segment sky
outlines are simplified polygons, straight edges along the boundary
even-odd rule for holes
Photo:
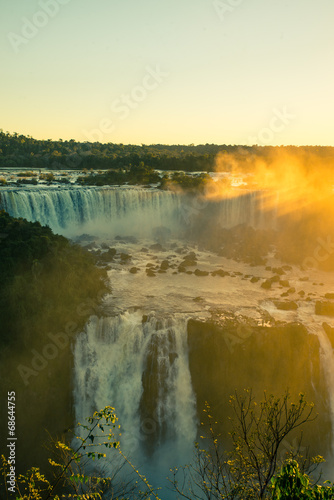
[[[37,0],[0,0],[0,86],[1,90],[0,129],[43,139],[69,139],[130,144],[187,144],[334,145],[333,131],[334,101],[333,26],[334,0]]]

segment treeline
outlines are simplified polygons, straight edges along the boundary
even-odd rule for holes
[[[0,168],[63,169],[121,169],[137,166],[142,162],[153,169],[162,170],[202,171],[207,172],[213,171],[217,168],[216,160],[218,153],[226,154],[229,159],[224,165],[224,170],[232,169],[234,160],[244,171],[251,171],[255,159],[263,159],[266,163],[275,152],[284,152],[290,154],[312,155],[324,162],[334,162],[334,147],[308,146],[303,147],[289,146],[251,146],[203,144],[199,145],[164,145],[160,144],[146,145],[129,145],[109,143],[103,143],[79,142],[72,139],[67,141],[60,140],[37,140],[29,136],[20,135],[16,133],[11,134],[0,130]]]

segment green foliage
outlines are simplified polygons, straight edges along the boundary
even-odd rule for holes
[[[295,429],[312,420],[313,405],[307,403],[302,393],[297,402],[290,402],[290,397],[287,392],[281,399],[265,393],[263,400],[258,404],[252,395],[251,391],[246,391],[242,396],[236,395],[230,400],[234,411],[233,429],[231,434],[233,446],[233,451],[231,463],[232,470],[243,471],[245,478],[245,485],[248,490],[254,492],[256,498],[264,498],[269,484],[278,467],[280,446],[287,435]]]
[[[165,145],[161,144],[145,145],[128,145],[109,143],[105,144],[96,142],[80,142],[72,140],[37,140],[29,136],[20,135],[16,133],[11,134],[0,130],[0,168],[16,168],[77,169],[112,170],[117,171],[130,168],[131,165],[138,166],[142,162],[149,167],[157,170],[199,172],[211,172],[216,170],[216,159],[218,152],[227,158],[222,163],[223,171],[231,171],[237,163],[240,171],[249,172],[258,159],[268,161],[275,148],[271,146],[249,146],[204,144],[196,145]],[[275,149],[293,154],[313,154],[323,163],[333,166],[334,162],[334,148],[328,147],[301,147],[288,146]]]
[[[45,180],[49,183],[50,183],[55,180],[54,174],[51,172],[47,173],[43,173],[39,175],[39,179],[41,180]]]
[[[53,234],[49,227],[44,227],[38,222],[29,222],[21,218],[17,220],[4,211],[0,211],[0,278],[1,282],[0,293],[0,314],[2,318],[0,344],[19,341],[24,344],[25,339],[35,339],[49,331],[53,331],[57,328],[63,328],[67,321],[75,320],[73,313],[77,307],[90,297],[100,297],[103,292],[107,292],[106,273],[95,266],[95,258],[88,252],[77,245],[73,245],[69,240],[62,236]],[[84,322],[84,314],[80,320]]]
[[[233,443],[243,443],[246,447],[244,456],[240,460],[241,449],[234,449],[229,453],[221,452],[220,436],[216,434],[214,421],[207,405],[206,410],[209,426],[209,436],[201,437],[210,444],[202,449],[196,444],[196,462],[180,469],[187,474],[180,483],[178,479],[179,470],[174,468],[172,483],[179,496],[190,500],[198,499],[251,500],[264,498],[270,500],[329,500],[334,498],[334,484],[330,483],[322,486],[312,483],[309,476],[302,471],[296,458],[290,458],[283,462],[280,472],[277,468],[265,488],[261,488],[261,477],[267,477],[270,467],[263,466],[263,449],[267,449],[269,441],[280,441],[280,435],[275,436],[276,430],[282,429],[285,436],[292,429],[311,419],[310,407],[301,395],[298,402],[290,403],[287,393],[281,398],[267,397],[258,405],[254,401],[249,393],[241,397],[237,396],[231,402],[237,414],[236,430],[242,422],[250,424],[247,430],[247,439],[243,438],[243,429],[238,437],[234,436]],[[15,483],[16,500],[60,500],[60,498],[74,498],[81,500],[96,498],[102,500],[107,492],[107,499],[140,500],[153,498],[160,500],[156,492],[148,482],[145,476],[140,473],[121,451],[115,432],[119,428],[114,408],[108,406],[87,418],[87,424],[78,424],[81,431],[77,437],[79,443],[76,450],[64,441],[56,441],[55,446],[60,458],[56,461],[49,458],[50,464],[57,470],[53,482],[41,474],[39,469],[33,467],[24,474],[19,476]],[[145,489],[141,491],[137,482],[116,483],[114,479],[98,473],[86,474],[85,469],[88,460],[103,461],[106,457],[105,448],[121,456],[139,478]],[[260,437],[257,430],[252,430],[253,422],[271,426],[270,437],[266,432]],[[9,464],[3,455],[0,470],[3,484],[6,484]],[[254,405],[260,407],[255,410],[256,417],[248,415]],[[258,464],[254,466],[250,455],[257,458]],[[315,463],[322,462],[322,457],[316,457]],[[6,490],[6,499],[10,498],[8,490]],[[279,422],[278,428],[275,422]]]
[[[272,492],[272,500],[330,500],[334,498],[334,484],[329,484],[328,486],[312,485],[309,476],[306,474],[301,472],[298,462],[295,460],[289,459],[283,465],[280,472],[271,480]]]
[[[114,432],[117,426],[117,419],[114,408],[107,406],[99,411],[95,411],[93,415],[87,419],[87,424],[77,424],[82,431],[86,432],[85,436],[78,435],[77,439],[81,442],[75,450],[63,441],[56,441],[55,446],[59,453],[60,461],[49,459],[50,464],[54,467],[57,472],[53,481],[51,481],[41,474],[39,469],[34,467],[18,477],[15,484],[16,500],[60,500],[60,498],[74,498],[78,500],[88,500],[97,499],[102,500],[106,491],[110,500],[150,499],[152,495],[156,500],[160,500],[157,494],[147,480],[145,476],[141,474],[125,456],[120,448]],[[144,485],[144,492],[139,487],[138,482],[129,481],[124,483],[115,484],[115,478],[105,477],[101,475],[85,474],[85,468],[88,460],[102,460],[106,458],[106,453],[98,451],[105,448],[113,450],[122,456],[126,463],[128,463]],[[7,484],[7,477],[9,464],[3,455],[1,469],[2,483]],[[6,498],[10,499],[10,494],[6,488]]]
[[[101,173],[92,173],[88,176],[78,178],[78,183],[85,185],[94,185],[98,186],[109,185],[117,185],[126,183],[131,184],[141,184],[145,185],[160,182],[160,177],[153,168],[146,165],[142,162],[137,165],[130,165],[129,169],[108,170],[107,172]]]
[[[226,436],[224,440],[216,431],[217,422],[213,419],[208,404],[205,409],[208,430],[202,438],[204,445],[196,444],[195,449],[195,462],[189,465],[172,471],[173,475],[170,480],[177,492],[182,496],[190,500],[197,499],[222,499],[226,500],[265,499],[271,498],[272,478],[277,474],[282,463],[280,459],[280,446],[287,435],[304,424],[313,420],[313,405],[307,403],[302,393],[297,402],[290,402],[290,396],[286,392],[281,398],[265,394],[263,399],[260,403],[256,402],[250,391],[245,391],[241,396],[236,393],[230,400],[234,413],[231,436],[232,451],[226,452]],[[313,472],[318,464],[323,461],[322,457],[318,457],[311,463],[296,450],[291,458],[298,460],[302,464],[303,468],[308,467],[309,472]]]
[[[194,176],[187,175],[183,172],[174,172],[170,178],[167,174],[164,176],[161,183],[161,188],[172,188],[178,186],[184,190],[189,191],[194,191],[198,192],[203,190],[205,186],[210,179],[210,175],[201,173]]]
[[[33,177],[37,176],[37,173],[36,173],[32,171],[22,171],[17,174],[17,176],[22,177]]]

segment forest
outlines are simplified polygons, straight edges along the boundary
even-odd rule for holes
[[[129,145],[109,143],[89,142],[80,142],[73,140],[37,140],[32,137],[15,133],[11,134],[0,129],[0,168],[4,169],[8,168],[69,169],[120,169],[138,165],[142,162],[149,167],[159,170],[174,170],[206,172],[212,172],[223,167],[225,171],[231,170],[235,161],[243,171],[252,171],[252,167],[257,159],[268,161],[275,152],[284,152],[291,155],[298,155],[311,158],[315,157],[323,163],[334,164],[334,148],[319,146],[254,146],[204,144],[198,145],[164,145],[160,144],[144,145]],[[217,166],[217,155],[226,155],[226,161]]]

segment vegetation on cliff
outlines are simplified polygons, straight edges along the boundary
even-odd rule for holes
[[[106,273],[95,266],[94,257],[89,253],[62,236],[54,234],[49,227],[44,227],[38,222],[29,222],[22,218],[18,219],[12,217],[4,211],[0,211],[0,278],[1,282],[0,295],[1,334],[0,344],[9,344],[13,342],[28,343],[50,331],[55,331],[60,328],[68,321],[73,321],[75,313],[79,305],[89,298],[100,296],[108,290],[105,283]],[[81,314],[81,322],[88,316]]]

